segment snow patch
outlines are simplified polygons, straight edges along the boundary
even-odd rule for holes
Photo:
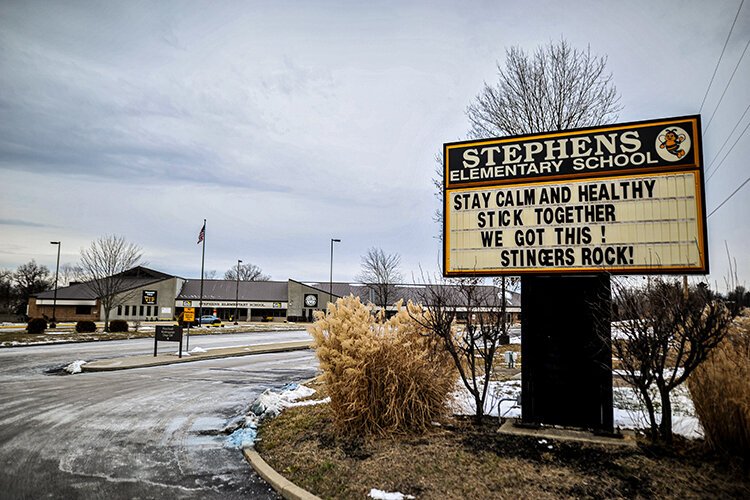
[[[205,353],[208,351],[200,347],[195,347],[189,352],[194,354],[199,353]]]
[[[81,373],[82,371],[82,366],[87,363],[85,360],[77,360],[67,365],[63,370],[66,372],[70,374],[74,374]]]
[[[278,415],[286,408],[297,406],[305,406],[330,402],[330,397],[325,399],[299,402],[297,400],[313,395],[317,391],[303,385],[294,383],[285,385],[279,393],[267,388],[252,404],[250,408],[251,413],[245,416],[244,426],[239,428],[228,437],[225,442],[225,447],[238,448],[252,447],[257,437],[257,428],[261,420]]]
[[[613,392],[613,415],[615,428],[628,429],[642,429],[650,427],[645,407],[638,397],[637,393],[630,387],[614,387]],[[521,380],[516,380],[490,382],[484,410],[486,415],[507,418],[521,418],[521,409],[515,402],[521,392]],[[673,432],[691,439],[703,438],[703,430],[696,415],[687,387],[683,384],[675,388],[671,393],[670,399],[672,404]],[[449,407],[455,414],[464,415],[475,415],[475,404],[473,398],[460,381],[452,394],[452,399],[449,403]],[[661,420],[660,405],[657,398],[656,405],[657,421]]]
[[[415,497],[411,495],[405,494],[398,492],[388,492],[374,488],[372,488],[369,493],[369,497],[379,500],[395,500],[414,499]]]
[[[303,398],[308,397],[315,393],[316,391],[303,385],[293,383],[285,385],[280,394],[269,389],[262,393],[251,406],[251,411],[260,418],[273,417],[277,416],[283,409],[294,406],[300,406],[304,404],[293,402]],[[311,403],[305,402],[304,406]]]
[[[257,436],[257,427],[253,426],[254,427],[243,427],[236,430],[226,438],[225,446],[231,448],[244,448],[253,446]]]

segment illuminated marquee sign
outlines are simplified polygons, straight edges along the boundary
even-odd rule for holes
[[[699,116],[686,117],[525,136],[444,144],[444,275],[453,276],[610,272],[621,274],[708,273],[708,263]]]

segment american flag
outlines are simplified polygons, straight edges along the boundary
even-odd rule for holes
[[[197,244],[200,244],[205,238],[205,222],[202,228],[199,233]]]

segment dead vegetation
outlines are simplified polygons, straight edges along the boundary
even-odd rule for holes
[[[333,424],[341,435],[352,437],[400,432],[422,432],[437,418],[444,413],[446,399],[454,386],[455,376],[450,359],[434,337],[427,336],[421,326],[411,318],[404,308],[387,321],[373,316],[368,308],[356,297],[350,296],[330,305],[326,314],[318,314],[316,323],[309,328],[315,342],[315,346],[334,415]]]
[[[711,354],[706,361],[697,368],[688,380],[688,386],[698,415],[705,432],[706,442],[712,449],[719,450],[743,458],[746,470],[750,467],[750,309],[745,309],[742,315],[735,318],[727,336]]]
[[[394,435],[387,438],[369,438],[355,443],[340,439],[333,424],[333,412],[327,404],[287,410],[279,417],[263,424],[256,447],[267,462],[294,483],[323,498],[342,499],[365,498],[371,488],[410,494],[420,499],[556,498],[747,498],[750,494],[750,484],[737,462],[706,451],[701,443],[677,439],[671,448],[653,446],[645,441],[635,448],[562,442],[499,434],[497,420],[486,418],[481,426],[466,418],[447,418],[420,436]]]

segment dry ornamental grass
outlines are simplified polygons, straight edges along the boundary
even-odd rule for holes
[[[696,369],[688,380],[688,385],[695,408],[704,429],[706,443],[714,449],[730,453],[744,458],[746,468],[750,467],[750,309],[745,309],[742,315],[736,317],[726,338],[716,347],[707,360]]]
[[[318,314],[316,322],[310,328],[325,383],[331,400],[330,406],[334,417],[334,425],[340,434],[355,437],[401,432],[421,432],[445,412],[447,398],[457,378],[450,358],[437,341],[413,321],[404,307],[399,307],[398,313],[387,321],[373,316],[368,308],[357,297],[349,296],[329,305],[327,312]]]

